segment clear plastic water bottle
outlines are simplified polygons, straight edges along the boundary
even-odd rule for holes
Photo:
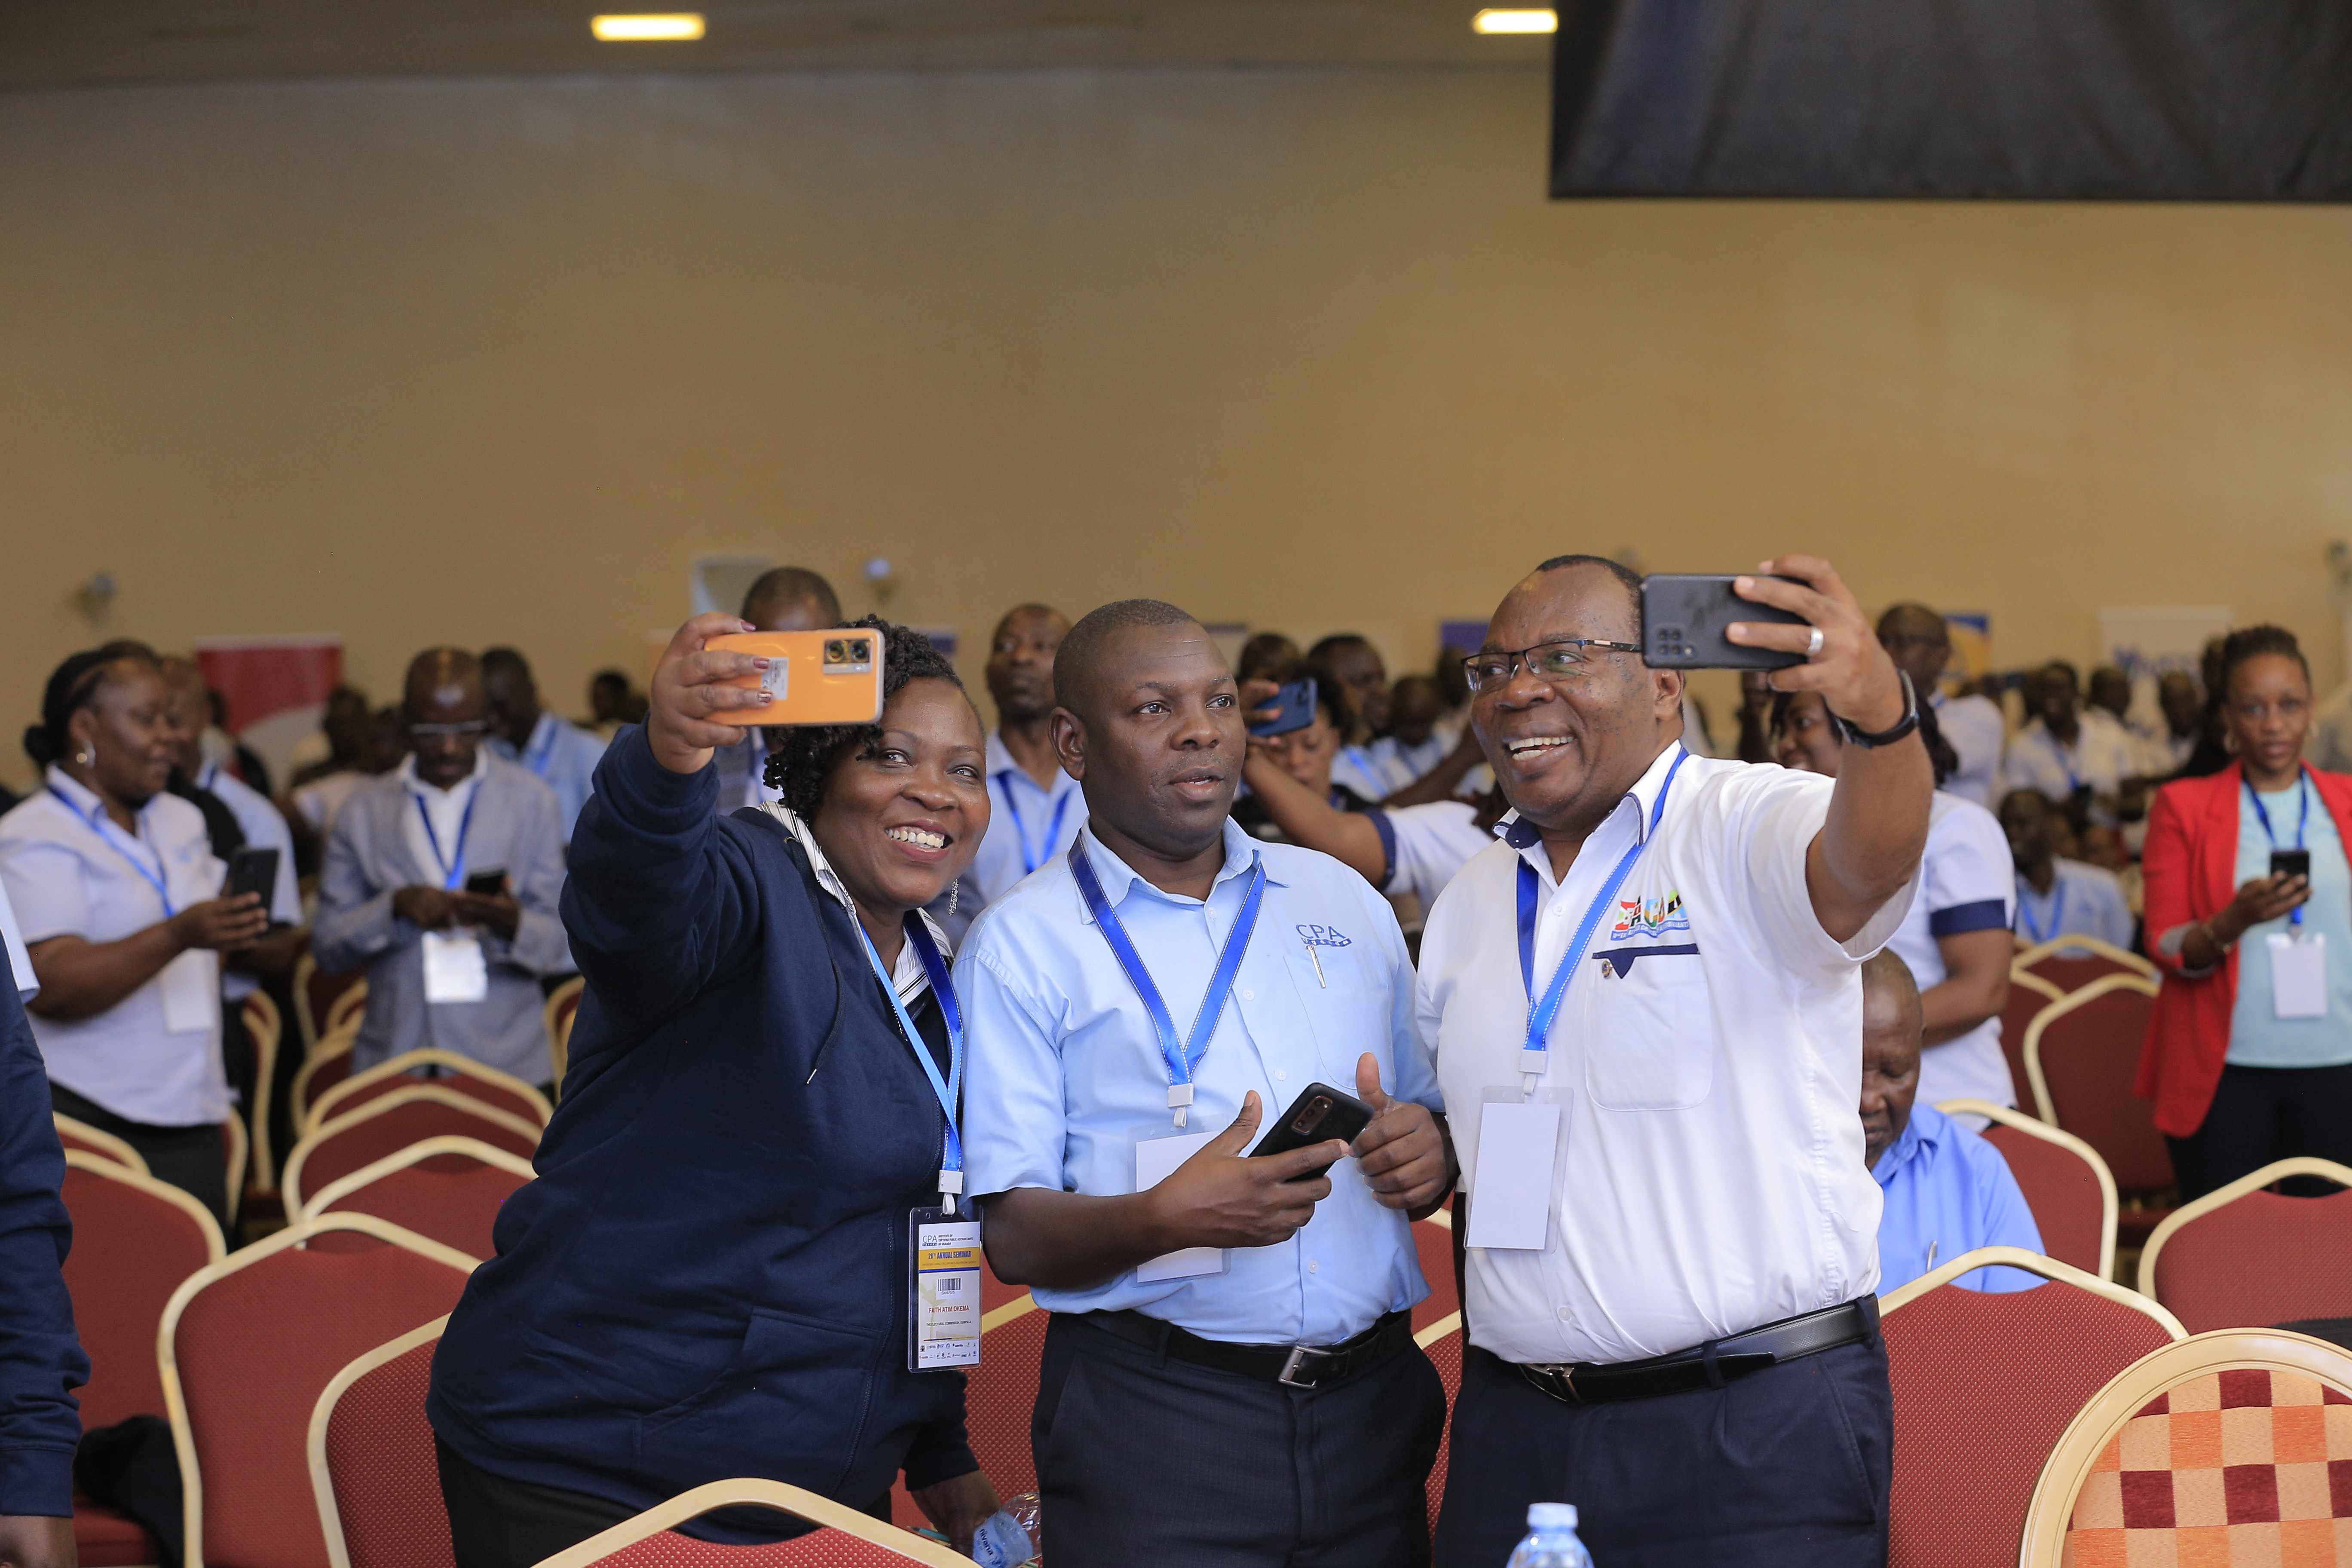
[[[1528,1516],[1529,1533],[1520,1542],[1508,1561],[1507,1568],[1592,1568],[1592,1560],[1575,1533],[1579,1512],[1572,1504],[1538,1503],[1529,1506]]]
[[[1038,1494],[1024,1493],[1005,1501],[1000,1510],[981,1525],[974,1534],[971,1556],[981,1568],[1014,1568],[1042,1561],[1041,1505]]]

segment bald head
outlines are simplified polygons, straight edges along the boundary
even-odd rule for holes
[[[411,662],[404,685],[404,708],[419,781],[437,789],[450,789],[474,771],[487,712],[480,663],[470,652],[452,647],[436,647],[422,652]]]
[[[840,604],[835,590],[824,576],[804,568],[788,566],[772,569],[760,576],[747,593],[740,614],[762,632],[812,630],[841,625],[843,618]]]
[[[1866,1162],[1873,1165],[1907,1128],[1917,1089],[1924,1016],[1916,980],[1906,965],[1891,950],[1883,950],[1864,963],[1863,1074],[1860,1112],[1864,1128]]]
[[[1061,640],[1052,669],[1056,703],[1091,722],[1101,694],[1100,674],[1121,634],[1141,628],[1180,626],[1200,629],[1195,618],[1171,604],[1148,599],[1131,599],[1101,605],[1080,619]]]
[[[1941,677],[1951,653],[1948,627],[1943,616],[1929,607],[1912,601],[1891,605],[1879,618],[1875,634],[1897,667],[1909,676],[1916,689],[1924,694],[1931,691]]]

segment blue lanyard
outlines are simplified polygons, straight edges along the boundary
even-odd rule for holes
[[[543,778],[551,761],[551,754],[558,736],[557,726],[560,721],[542,721],[545,726],[545,740],[524,755],[525,763],[534,774]]]
[[[2298,777],[2299,795],[2299,813],[2295,846],[2297,849],[2305,849],[2311,795],[2307,775],[2299,766]],[[2265,807],[2250,779],[2243,779],[2242,773],[2242,782],[2273,850],[2278,848],[2277,838]],[[2299,928],[2303,921],[2303,907],[2299,905],[2290,914],[2290,925]]]
[[[963,1192],[963,1157],[956,1118],[965,1052],[965,1031],[959,1003],[948,968],[919,914],[910,913],[905,918],[906,939],[914,943],[945,1020],[950,1040],[950,1068],[944,1079],[898,994],[892,976],[884,968],[873,942],[853,911],[851,917],[870,963],[893,1007],[900,1026],[937,1098],[945,1121],[939,1179],[943,1208],[950,1215],[957,1213],[956,1196]]]
[[[1561,958],[1539,1002],[1534,995],[1533,948],[1540,896],[1538,876],[1523,857],[1519,859],[1517,879],[1517,942],[1523,983],[1529,999],[1526,1038],[1520,1059],[1520,1071],[1528,1079],[1528,1089],[1547,1071],[1549,1036],[1571,979],[1603,912],[1608,908],[1658,828],[1675,776],[1690,754],[1681,750],[1663,783],[1652,811],[1648,831],[1627,849],[1592,901]]]
[[[1193,1075],[1215,1030],[1259,915],[1265,881],[1262,861],[1253,868],[1251,883],[1239,915],[1228,935],[1188,1037],[1180,1043],[1164,999],[1112,908],[1087,856],[1082,837],[1071,845],[1066,859],[1089,913],[1148,1012],[1156,1033],[1170,1083],[1168,1103],[1175,1110],[1174,1124],[1181,1128],[1193,1098]]]
[[[152,870],[121,838],[100,802],[84,817],[95,834],[124,858],[158,894],[167,920],[175,917],[176,910],[166,885],[163,862],[159,849],[155,851],[156,867]],[[51,791],[79,816],[83,815],[76,805],[52,787]]]
[[[436,859],[443,871],[445,889],[457,889],[462,882],[466,862],[466,848],[474,808],[478,800],[478,786],[469,795],[461,820],[456,841],[454,860],[444,857],[429,812],[422,796],[412,793]]]
[[[2025,927],[2030,942],[2036,945],[2049,941],[2060,934],[2063,929],[2063,916],[2066,895],[2066,885],[2062,879],[2055,878],[2048,928],[2043,930],[2033,921],[2029,901],[2032,892],[2030,885],[2020,883],[2019,919]]]
[[[1065,790],[1055,801],[1043,844],[1033,851],[1024,818],[1013,788],[1015,769],[999,771],[995,776],[1012,819],[1018,841],[1024,876],[1035,872],[1050,855],[1061,831],[1068,804],[1076,791]]]

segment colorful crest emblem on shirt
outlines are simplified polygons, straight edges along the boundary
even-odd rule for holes
[[[1616,921],[1609,931],[1608,940],[1613,943],[1640,939],[1655,940],[1669,933],[1688,932],[1691,925],[1679,890],[1670,889],[1661,899],[1621,898],[1618,901]]]

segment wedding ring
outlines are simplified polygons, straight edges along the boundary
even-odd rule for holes
[[[1825,640],[1823,631],[1818,626],[1809,627],[1810,634],[1809,641],[1804,657],[1809,661],[1818,657],[1823,649]]]

